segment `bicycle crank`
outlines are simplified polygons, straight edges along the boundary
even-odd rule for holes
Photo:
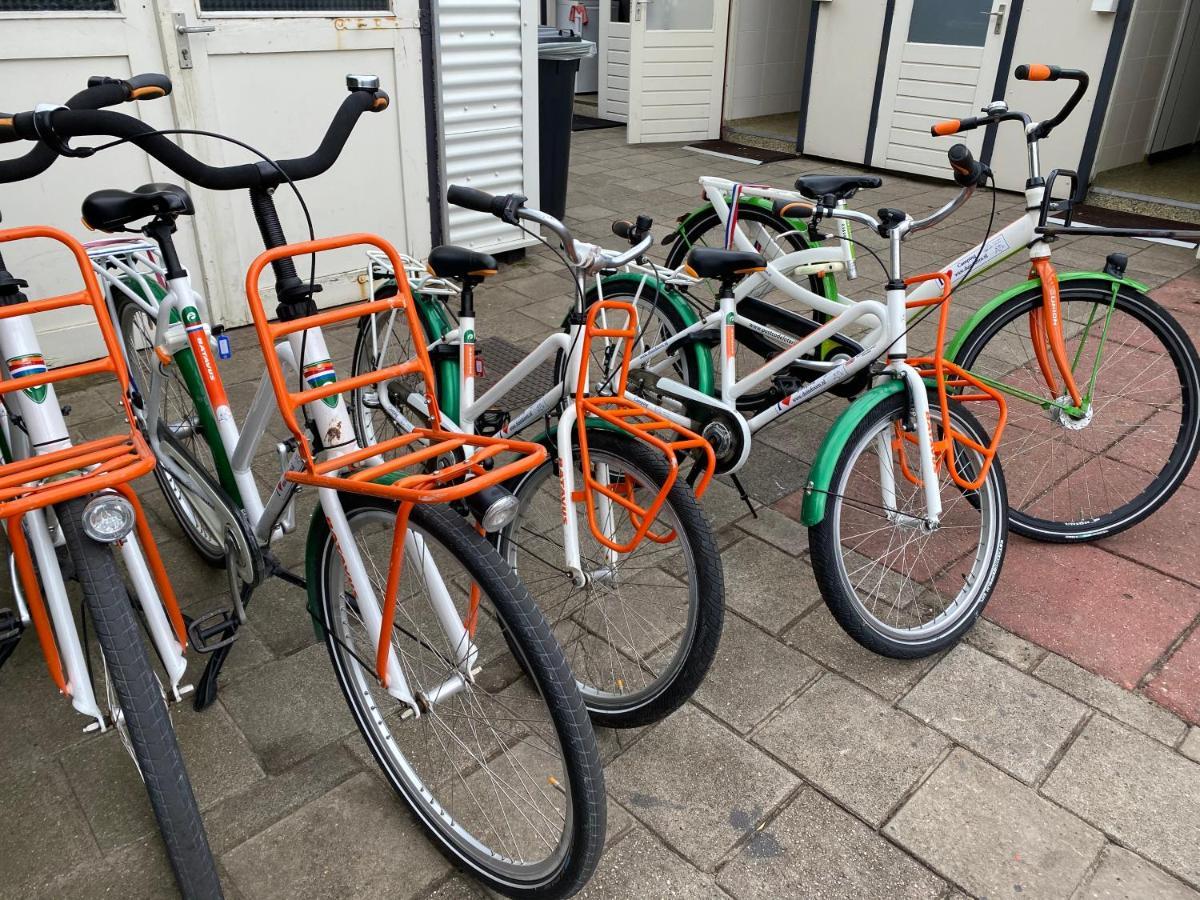
[[[639,369],[630,372],[626,394],[632,399],[670,417],[677,418],[681,414],[689,419],[689,426],[696,430],[712,445],[717,463],[714,474],[723,475],[735,472],[743,466],[749,454],[751,437],[747,422],[742,416],[719,400],[695,390],[679,382]]]

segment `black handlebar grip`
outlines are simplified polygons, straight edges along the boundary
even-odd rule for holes
[[[172,91],[172,83],[166,75],[157,73],[146,73],[133,77],[124,83],[128,86],[130,100],[156,99],[169,95]]]
[[[386,109],[390,106],[390,97],[384,90],[378,89],[373,92],[373,101],[368,111],[373,112],[380,112]]]
[[[611,226],[613,235],[632,242],[634,240],[635,226],[630,222],[622,220],[620,221],[614,221]]]
[[[9,143],[21,140],[14,127],[14,115],[7,113],[0,113],[0,143]]]
[[[460,185],[451,185],[447,191],[447,201],[451,204],[463,208],[487,214],[495,214],[494,202],[502,199],[486,192]]]
[[[954,180],[962,187],[976,186],[983,178],[985,170],[982,164],[975,160],[969,148],[965,144],[959,143],[951,147],[947,156],[954,173]]]

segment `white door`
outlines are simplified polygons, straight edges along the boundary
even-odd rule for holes
[[[629,114],[630,36],[630,0],[605,0],[599,7],[600,39],[598,51],[598,116],[603,119],[627,123]]]
[[[729,9],[729,0],[633,0],[631,20],[628,139],[630,143],[704,140],[720,136]]]
[[[40,103],[60,103],[85,88],[90,75],[126,77],[134,74],[164,71],[158,34],[149,5],[139,0],[73,0],[51,4],[41,0],[11,0],[0,5],[0,110],[11,112],[28,110]],[[100,188],[132,188],[167,175],[132,147],[103,152],[88,160],[63,159],[38,180],[0,187],[0,228],[39,224],[56,226],[82,238],[92,237],[80,225],[80,204],[87,194]],[[75,262],[45,240],[1,247],[8,269],[31,283],[30,296],[48,296],[81,287]],[[102,343],[90,312],[77,307],[38,316],[36,322],[43,349],[52,365],[100,356]],[[161,99],[123,105],[120,111],[140,116],[158,128],[174,126],[172,102]],[[23,155],[32,145],[23,142],[0,146],[0,160]],[[188,239],[180,241],[186,255]],[[84,146],[99,141],[75,141]]]
[[[877,167],[948,178],[952,176],[945,158],[950,141],[930,135],[930,125],[938,119],[968,118],[992,100],[1010,0],[900,0],[896,4],[871,161]],[[984,132],[978,129],[959,138],[979,155]]]
[[[1192,144],[1200,139],[1200,0],[1194,0],[1185,15],[1148,151],[1154,153]]]
[[[376,74],[393,102],[385,112],[362,116],[336,164],[323,176],[299,183],[318,237],[361,231],[380,233],[402,250],[422,254],[429,249],[428,179],[417,0],[159,0],[159,22],[181,122],[188,127],[228,134],[277,159],[305,156],[315,150],[345,95],[346,74]],[[246,192],[216,192],[194,191],[205,288],[216,318],[229,325],[250,321],[244,295],[244,272],[263,247]],[[327,305],[359,298],[362,250],[351,248],[324,254],[318,261],[318,276],[325,284],[317,302]],[[207,138],[186,136],[179,139],[188,150],[211,164],[227,165],[256,159],[238,146]],[[308,238],[302,211],[287,185],[276,191],[275,200],[289,242]],[[178,26],[212,29],[178,35]],[[176,42],[186,36],[186,52]]]

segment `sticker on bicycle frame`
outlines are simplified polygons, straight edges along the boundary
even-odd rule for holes
[[[469,328],[463,335],[463,369],[465,377],[469,378],[473,378],[478,374],[476,370],[475,339],[475,332]]]
[[[46,373],[47,367],[44,358],[41,354],[28,354],[8,359],[7,363],[11,377],[15,379],[40,375]],[[47,385],[39,385],[34,387],[26,389],[24,393],[37,403],[43,403],[47,395]]]
[[[311,390],[337,381],[334,365],[331,360],[326,359],[309,364],[304,367],[304,377]],[[322,402],[331,408],[336,408],[338,400],[337,394],[322,398]]]
[[[229,359],[233,356],[231,342],[226,334],[219,334],[217,340],[218,357],[223,360]]]
[[[726,333],[725,337],[726,357],[733,358],[736,354],[735,331],[734,318],[735,320],[735,313],[731,312],[726,315],[725,324]]]
[[[988,267],[990,263],[1005,254],[1012,247],[1003,233],[992,236],[983,247],[982,252],[978,248],[974,248],[958,258],[949,267],[952,277],[952,282],[956,284],[965,278],[971,273],[977,273]]]

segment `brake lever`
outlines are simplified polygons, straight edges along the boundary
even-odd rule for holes
[[[55,111],[69,109],[65,105],[57,104],[39,104],[33,111],[32,123],[39,141],[47,146],[59,156],[75,158],[86,158],[95,154],[96,150],[90,147],[72,148],[66,140],[54,130],[51,118]]]

